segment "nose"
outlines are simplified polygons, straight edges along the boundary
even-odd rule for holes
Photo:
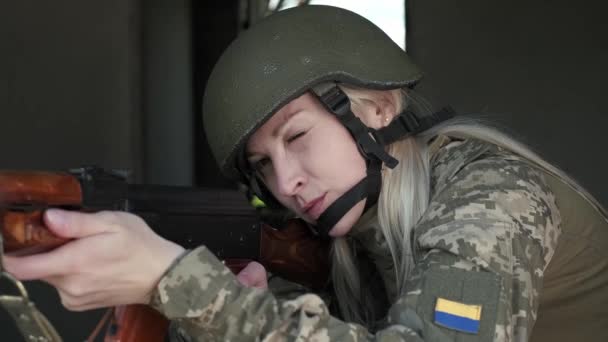
[[[278,160],[273,161],[275,176],[276,174],[276,184],[279,194],[286,196],[292,196],[298,193],[306,183],[306,176],[298,161],[290,158],[285,157]]]

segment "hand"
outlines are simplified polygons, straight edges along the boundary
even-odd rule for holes
[[[256,262],[250,262],[247,266],[240,271],[237,276],[237,280],[242,284],[248,287],[253,287],[263,289],[268,289],[267,278],[267,274],[265,268],[260,263]]]
[[[46,210],[44,217],[46,226],[56,235],[73,240],[49,252],[24,257],[4,256],[4,265],[7,270],[20,280],[42,280],[54,286],[58,291],[63,305],[70,310],[79,311],[102,307],[139,303],[147,304],[156,285],[165,271],[176,257],[184,251],[182,247],[155,234],[142,219],[129,213],[113,212],[85,213],[55,209]]]

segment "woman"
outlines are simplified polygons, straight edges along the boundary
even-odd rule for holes
[[[323,298],[310,292],[283,297],[266,289],[266,274],[261,266],[253,263],[236,277],[203,246],[190,252],[157,236],[138,218],[124,213],[80,214],[49,210],[45,217],[50,228],[60,235],[79,239],[45,255],[5,259],[6,268],[22,279],[42,279],[56,286],[66,307],[75,310],[129,303],[148,303],[177,323],[183,336],[195,340],[274,340],[489,341],[606,339],[606,305],[589,305],[607,301],[608,268],[605,247],[608,240],[607,214],[593,198],[557,169],[498,131],[451,118],[445,113],[428,113],[410,90],[421,79],[421,72],[380,29],[356,14],[328,6],[307,6],[277,13],[242,34],[225,52],[210,77],[203,105],[205,127],[211,148],[224,174],[242,183],[275,210],[286,208],[308,222],[319,235],[334,239],[332,293]]]

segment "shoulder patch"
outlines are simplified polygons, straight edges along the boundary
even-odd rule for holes
[[[501,290],[501,277],[493,273],[480,271],[470,271],[454,268],[432,267],[424,272],[420,296],[417,305],[417,311],[419,315],[438,327],[449,336],[458,341],[491,341],[494,337],[498,317],[498,313]]]

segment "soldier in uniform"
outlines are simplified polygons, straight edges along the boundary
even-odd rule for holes
[[[273,210],[287,209],[308,222],[320,236],[333,239],[331,292],[319,294],[293,285],[294,291],[284,291],[288,283],[267,286],[265,270],[253,263],[236,277],[203,246],[189,252],[158,237],[139,218],[123,213],[88,214],[48,211],[45,217],[49,226],[58,234],[79,239],[45,255],[5,259],[5,267],[21,279],[43,279],[57,287],[65,306],[73,310],[132,303],[148,303],[174,322],[182,338],[194,341],[305,341],[501,341],[608,340],[608,228],[606,212],[594,198],[561,171],[503,133],[465,119],[451,118],[447,111],[430,112],[411,90],[423,75],[403,51],[373,24],[353,12],[326,6],[305,6],[276,13],[240,35],[221,57],[208,82],[203,111],[208,140],[223,173],[246,186]]]

